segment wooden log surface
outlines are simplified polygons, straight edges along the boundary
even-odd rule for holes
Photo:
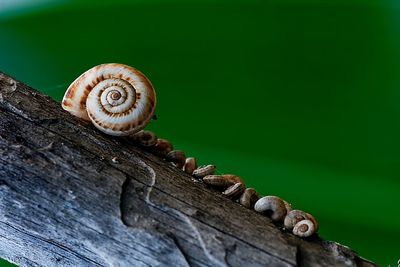
[[[128,138],[117,138],[104,135],[93,127],[90,123],[84,122],[63,111],[59,103],[0,72],[0,257],[21,266],[376,266],[360,257],[352,250],[334,242],[323,240],[316,236],[306,239],[301,239],[273,224],[269,218],[239,205],[156,156],[137,146]],[[117,157],[119,162],[113,162],[112,157]]]

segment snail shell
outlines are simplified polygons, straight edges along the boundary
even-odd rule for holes
[[[203,177],[203,181],[204,183],[215,187],[219,187],[223,189],[224,189],[235,184],[233,181],[226,179],[221,175],[216,175],[210,174],[212,175],[205,175],[207,176]]]
[[[197,167],[196,159],[193,157],[188,157],[190,158],[186,158],[185,165],[184,163],[183,169],[185,172],[191,175],[193,172]]]
[[[253,188],[246,188],[244,192],[241,196],[239,200],[240,204],[247,208],[252,209],[259,198],[259,196],[255,189]]]
[[[214,187],[220,188],[220,189],[224,190],[238,183],[242,184],[244,188],[245,186],[242,180],[239,176],[231,174],[227,174],[221,175],[210,174],[203,177],[203,181],[204,183]]]
[[[303,220],[309,219],[307,215],[304,211],[298,210],[292,210],[288,212],[284,220],[284,225],[286,229],[291,230],[292,230],[297,223]]]
[[[293,230],[293,234],[294,234],[300,237],[308,237],[315,233],[316,231],[316,229],[314,223],[310,220],[301,220],[303,221],[299,221],[294,227]]]
[[[90,120],[98,129],[107,134],[117,136],[124,136],[133,134],[141,130],[146,126],[153,116],[156,105],[156,96],[155,91],[151,83],[144,74],[132,67],[126,65],[113,63],[95,66],[78,77],[69,87],[65,93],[62,103],[62,106],[65,110],[78,117],[85,120]]]
[[[173,163],[177,168],[183,168],[183,167],[185,163],[186,158],[185,153],[181,150],[173,150],[166,155],[166,160]]]
[[[157,136],[152,132],[143,130],[133,135],[134,140],[136,140],[140,145],[148,147],[156,144],[158,139],[157,140]]]
[[[266,196],[262,198],[261,198],[255,203],[254,210],[258,212],[267,214],[267,216],[270,216],[272,220],[276,222],[279,221],[283,221],[285,217],[287,211],[284,203],[282,199],[276,196]]]
[[[194,170],[192,175],[197,178],[202,178],[208,175],[210,175],[214,174],[215,170],[216,170],[216,166],[214,165],[203,165],[201,166],[200,166]]]
[[[153,152],[157,155],[164,158],[167,154],[173,150],[173,145],[169,141],[164,139],[158,138],[156,143],[153,149]]]
[[[222,194],[228,197],[228,198],[235,199],[239,198],[244,191],[245,191],[245,187],[243,183],[238,182],[231,186],[226,189]]]

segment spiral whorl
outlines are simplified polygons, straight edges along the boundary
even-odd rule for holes
[[[108,134],[118,136],[133,134],[143,129],[148,123],[154,114],[156,103],[156,97],[154,89],[149,80],[140,72],[132,67],[121,64],[111,63],[113,64],[103,64],[92,68],[81,75],[69,86],[64,96],[62,104],[63,108],[78,117],[87,120],[91,120],[98,129]]]

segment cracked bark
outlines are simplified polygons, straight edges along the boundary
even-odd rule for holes
[[[267,218],[243,207],[199,183],[192,182],[191,177],[157,157],[137,146],[127,138],[115,138],[102,134],[90,124],[78,120],[62,110],[58,103],[0,72],[0,256],[21,266],[246,266],[374,266],[347,247],[315,237],[304,240],[282,231]],[[119,157],[119,165],[112,162],[112,157]]]

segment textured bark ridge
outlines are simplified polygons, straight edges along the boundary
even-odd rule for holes
[[[60,104],[0,72],[0,257],[22,266],[376,266],[360,257],[350,249],[334,242],[322,240],[318,237],[304,240],[282,231],[266,217],[245,208],[198,182],[166,162],[137,146],[127,138],[115,138],[102,134],[90,124],[79,120],[61,109]],[[112,162],[112,157],[118,157],[119,163]]]

